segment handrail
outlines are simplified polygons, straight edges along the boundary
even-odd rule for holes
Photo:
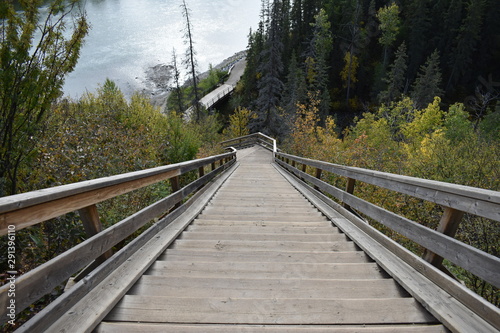
[[[181,175],[185,173],[226,158],[235,156],[235,150],[228,153],[196,160],[139,171],[70,184],[0,198],[0,235],[5,235],[9,225],[15,225],[16,231],[64,214],[75,211],[152,184]]]
[[[299,178],[312,184],[318,189],[333,196],[342,202],[344,207],[358,211],[414,241],[429,251],[425,255],[431,263],[440,268],[443,258],[448,260],[474,274],[495,286],[500,288],[500,259],[494,256],[458,241],[453,237],[464,212],[500,221],[500,196],[499,192],[440,182],[352,167],[343,166],[282,153],[276,153],[276,162]],[[374,185],[445,206],[445,212],[441,220],[439,230],[435,231],[420,224],[393,213],[353,195],[354,185],[355,180]],[[324,171],[347,177],[348,189],[342,190],[321,180],[321,176]],[[316,168],[316,177],[310,175],[305,172],[306,167]],[[302,164],[302,171],[297,167],[296,163]]]
[[[269,149],[275,154],[278,150],[276,140],[273,138],[260,132],[259,132],[227,140],[220,143],[222,146],[226,146],[230,145],[235,147],[239,147],[257,144],[261,145],[265,148]],[[263,141],[267,140],[271,142]]]
[[[274,160],[277,166],[287,171],[295,181],[319,201],[343,215],[357,228],[392,253],[458,301],[470,309],[479,316],[496,327],[500,327],[500,320],[494,306],[459,283],[454,283],[442,263],[444,258],[463,268],[496,287],[500,287],[500,258],[494,256],[459,241],[454,237],[462,218],[465,213],[500,221],[500,192],[388,173],[336,164],[304,158],[280,152],[277,146],[274,150]],[[362,182],[438,204],[445,208],[436,231],[362,199],[353,194],[357,182]],[[415,242],[425,248],[423,259],[419,258],[376,230],[360,217],[359,212]],[[269,137],[259,133],[249,135],[229,140],[223,143],[239,147],[259,145],[269,149]],[[324,181],[322,175],[326,172],[346,177],[346,189],[340,189]],[[416,296],[423,290],[412,290],[411,295]],[[331,197],[338,199],[340,205],[333,201]],[[348,226],[345,232],[353,231]]]
[[[100,257],[106,254],[111,248],[131,235],[148,222],[162,216],[169,217],[166,213],[179,206],[186,197],[195,192],[236,162],[236,149],[230,148],[230,152],[214,156],[151,169],[60,186],[42,190],[0,198],[0,223],[3,234],[12,229],[19,230],[78,209],[86,230],[91,230],[94,235],[81,243],[34,269],[16,278],[16,314],[21,311]],[[170,179],[173,193],[129,217],[102,231],[101,225],[95,204],[152,184]],[[9,283],[0,288],[0,324],[7,320]],[[182,188],[179,187],[179,176],[198,169],[199,178]],[[205,167],[212,169],[205,175]],[[159,223],[166,224],[161,220],[151,227]]]

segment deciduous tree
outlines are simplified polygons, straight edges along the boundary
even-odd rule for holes
[[[1,1],[0,6],[0,195],[13,194],[17,192],[17,173],[31,153],[41,129],[40,125],[45,115],[49,111],[54,100],[60,96],[66,75],[73,70],[77,62],[82,44],[89,28],[85,15],[82,10],[78,11],[78,0],[53,0],[49,3],[47,13],[42,17],[38,8],[43,4],[41,0],[34,1],[19,1],[22,11],[16,11],[11,1]],[[67,27],[72,24],[72,28],[69,34]]]

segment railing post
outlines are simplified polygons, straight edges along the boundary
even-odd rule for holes
[[[203,177],[205,174],[204,166],[200,167],[199,168],[199,178]]]
[[[301,171],[304,173],[308,172],[307,171],[307,166],[304,162],[302,165]],[[303,177],[299,178],[304,182],[305,182],[305,178]]]
[[[88,237],[92,237],[102,231],[102,224],[98,212],[96,204],[77,210],[79,214]],[[93,262],[74,277],[73,281],[77,282],[83,278],[87,274],[113,255],[113,251],[114,250],[110,249],[97,258]]]
[[[321,180],[322,173],[322,169],[318,168],[316,168],[315,177],[320,180]],[[321,191],[320,190],[318,186],[314,186],[314,187],[317,191]]]
[[[464,212],[448,207],[446,207],[437,229],[437,231],[451,237],[454,237],[464,214]],[[444,258],[426,249],[425,250],[422,258],[436,267],[444,271],[445,273],[450,274],[442,264]]]
[[[349,178],[347,178],[346,191],[347,193],[352,194],[354,193],[355,181],[355,179]],[[351,211],[351,207],[344,202],[343,201],[342,205],[344,208],[350,211]]]
[[[175,176],[175,177],[170,178],[171,187],[172,189],[172,193],[174,193],[180,190],[180,187],[179,176]],[[174,205],[174,209],[180,207],[182,203],[180,202],[178,202],[178,203]]]

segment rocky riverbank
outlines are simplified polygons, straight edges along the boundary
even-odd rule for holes
[[[159,64],[149,68],[145,72],[145,80],[143,83],[143,87],[142,92],[145,96],[149,96],[152,104],[156,106],[164,107],[165,105],[173,85],[172,79],[173,73],[173,66],[169,64]],[[239,60],[246,55],[246,51],[241,51],[224,60],[219,64],[213,68],[227,71]],[[207,77],[209,72],[207,71],[199,75],[199,79],[203,79]]]

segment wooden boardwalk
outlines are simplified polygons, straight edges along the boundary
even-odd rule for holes
[[[258,146],[238,151],[239,166],[225,182],[201,213],[157,259],[96,328],[97,332],[283,332],[447,332],[445,328],[394,280],[351,241],[281,175],[272,163],[272,153]]]

